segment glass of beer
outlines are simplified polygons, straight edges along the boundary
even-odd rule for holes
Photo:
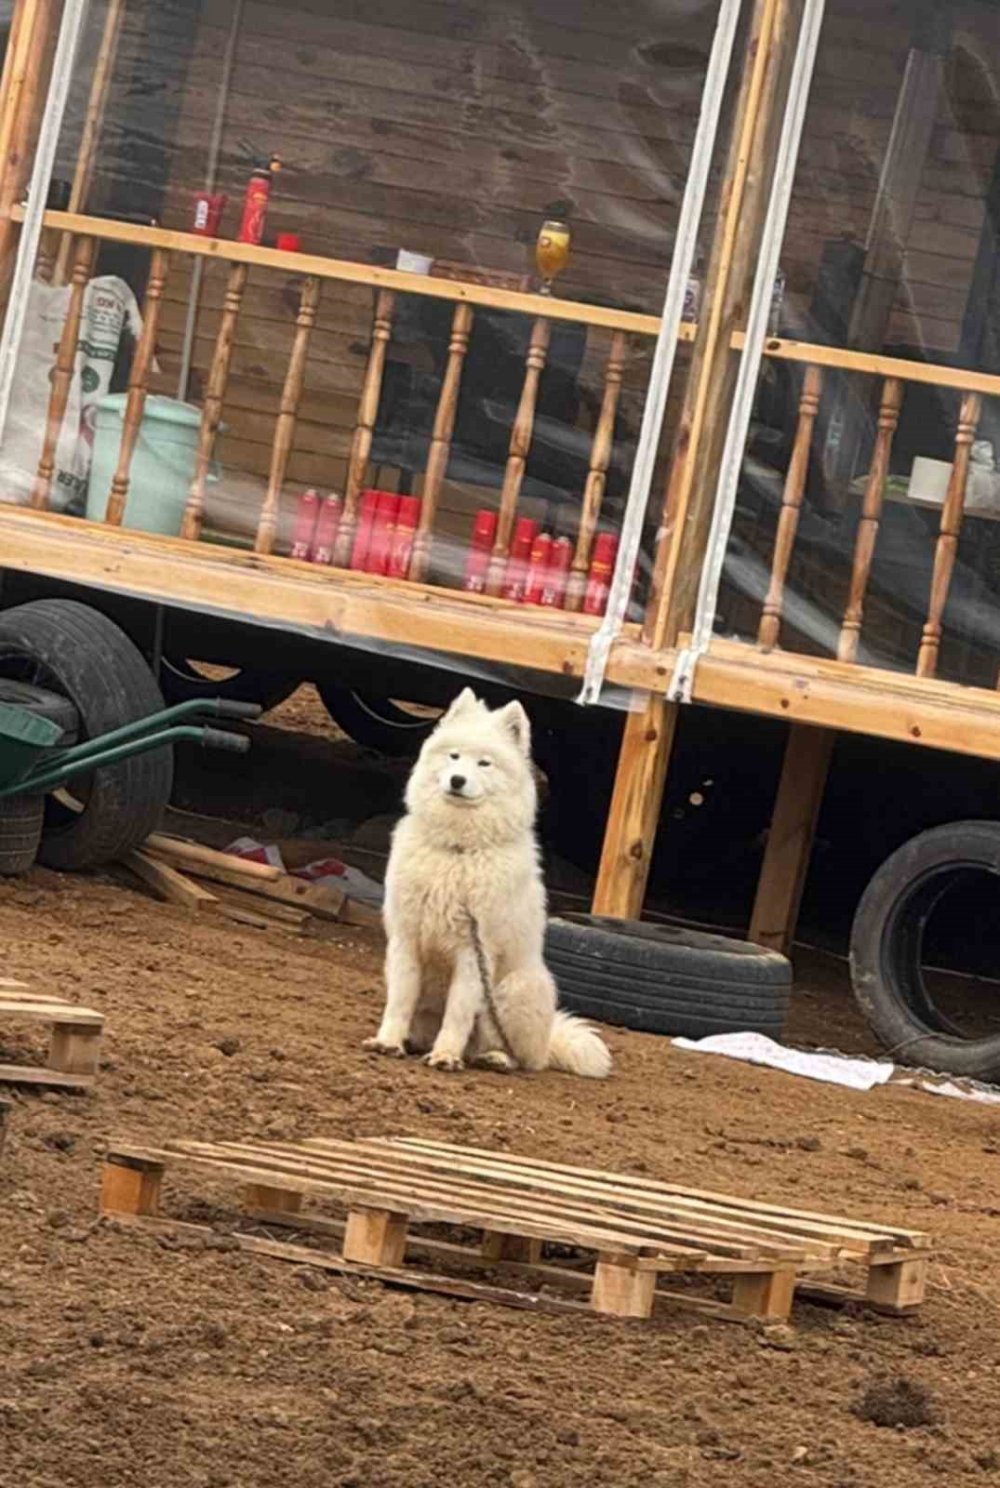
[[[571,240],[570,230],[567,224],[560,221],[548,220],[543,223],[538,235],[535,254],[537,267],[542,279],[541,294],[552,294],[552,284],[557,275],[564,269],[569,260]]]

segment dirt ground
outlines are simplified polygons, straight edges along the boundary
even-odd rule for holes
[[[107,1014],[105,1057],[97,1087],[87,1097],[17,1092],[0,1173],[0,1483],[33,1488],[331,1488],[615,1485],[769,1485],[778,1479],[848,1488],[928,1483],[942,1475],[1000,1479],[1000,1287],[994,1259],[1000,1232],[1000,1112],[896,1087],[859,1095],[672,1049],[665,1040],[609,1030],[616,1072],[606,1085],[557,1076],[446,1075],[362,1052],[380,1010],[380,949],[370,931],[348,931],[330,943],[188,919],[111,877],[70,878],[39,871],[0,888],[4,973],[92,1005]],[[619,1169],[932,1230],[941,1245],[925,1310],[904,1322],[801,1305],[790,1338],[669,1311],[648,1325],[535,1315],[420,1293],[405,1294],[213,1246],[185,1246],[95,1221],[100,1159],[108,1139],[344,1136],[416,1133]],[[791,1037],[864,1049],[837,964],[803,956]],[[854,1413],[868,1389],[901,1381],[913,1388],[924,1424],[878,1426]],[[166,1193],[170,1212],[187,1213],[200,1185],[189,1177]],[[0,1060],[25,1056],[32,1041],[0,1027]]]

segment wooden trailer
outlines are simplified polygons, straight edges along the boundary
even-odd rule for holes
[[[0,566],[11,570],[363,647],[535,680],[546,675],[596,706],[628,700],[593,909],[620,918],[640,915],[678,713],[691,702],[787,720],[791,728],[751,927],[754,940],[785,948],[792,933],[834,737],[843,730],[991,759],[1000,757],[999,643],[990,573],[976,567],[995,530],[989,453],[1000,392],[1000,32],[989,0],[707,0],[669,5],[463,0],[300,0],[278,7],[257,0],[15,0],[0,93],[0,261],[8,303],[0,359],[0,418],[17,383],[19,339],[33,282],[67,293],[35,466],[25,495],[0,503]],[[124,256],[146,276],[116,463],[103,521],[65,513],[53,499],[57,449],[71,399],[88,283]],[[154,534],[128,522],[132,470],[149,394],[177,391],[200,409],[192,476],[177,534]],[[495,487],[454,471],[476,333],[501,317],[521,361]],[[271,225],[302,237],[301,249],[235,240],[234,203],[220,238],[191,230],[192,193],[242,190],[244,137],[288,160],[272,186]],[[405,577],[350,568],[364,490],[403,480],[421,503]],[[539,510],[572,545],[563,605],[531,606],[503,597],[515,522]],[[289,556],[297,501],[308,486],[343,493],[339,532],[329,565]],[[419,364],[425,422],[401,454],[384,406],[401,339]],[[553,293],[540,293],[530,250],[539,226],[568,215],[574,247]],[[467,590],[457,566],[479,508],[497,513],[483,593]],[[620,539],[605,614],[584,612],[596,536]],[[546,419],[582,457],[563,480],[531,474]],[[245,530],[221,535],[210,509],[220,446]],[[555,416],[544,400],[570,336],[578,399]],[[750,447],[768,388],[785,390],[770,462]],[[912,465],[923,454],[945,469],[944,488],[920,498]],[[773,295],[778,267],[788,283],[783,309]],[[436,356],[419,363],[432,324]]]

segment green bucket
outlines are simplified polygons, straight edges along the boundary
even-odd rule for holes
[[[130,477],[123,526],[174,537],[180,535],[183,513],[196,468],[196,453],[201,414],[199,408],[164,396],[148,395],[130,469]],[[120,448],[127,394],[121,393],[103,398],[97,406],[94,427],[93,452],[86,507],[87,518],[103,522]],[[220,479],[214,467],[208,476],[212,482]]]

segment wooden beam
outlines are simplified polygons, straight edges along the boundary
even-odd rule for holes
[[[794,725],[790,729],[780,779],[752,914],[748,938],[754,943],[785,953],[793,940],[819,812],[836,735],[833,730]]]
[[[43,95],[42,80],[46,59],[53,36],[53,0],[20,0],[12,26],[10,66],[4,65],[4,108],[0,118],[0,289],[5,289],[13,259],[16,221],[14,210],[23,192],[28,173],[28,149],[32,130],[42,107]]]
[[[663,696],[651,695],[626,718],[592,906],[592,913],[620,918],[636,918],[640,915],[653,852],[667,768],[677,722],[678,704],[668,703]]]
[[[217,909],[219,902],[218,897],[167,863],[160,862],[145,852],[134,850],[127,853],[122,860],[125,866],[156,893],[161,899],[177,906],[192,914]]]

